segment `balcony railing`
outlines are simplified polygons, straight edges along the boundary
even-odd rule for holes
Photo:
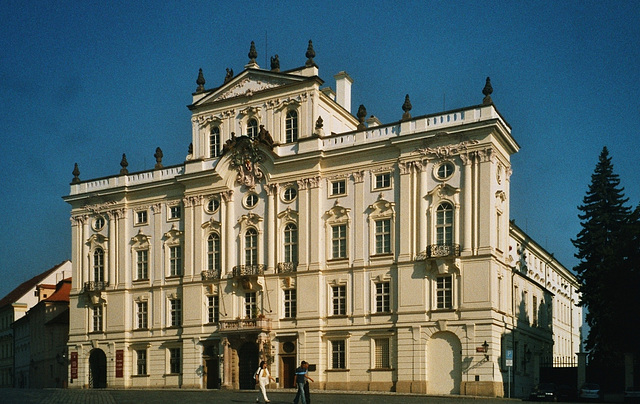
[[[220,278],[220,270],[205,270],[201,271],[201,277],[203,281],[210,280],[219,280]]]
[[[233,267],[233,277],[251,276],[264,275],[265,266],[261,264],[255,265],[241,265]]]
[[[102,291],[105,290],[108,285],[108,281],[90,281],[84,283],[83,291],[86,292]]]
[[[246,318],[248,319],[224,320],[219,321],[219,332],[229,332],[252,331],[271,331],[271,320],[268,318]]]
[[[460,244],[433,244],[427,246],[426,253],[426,258],[451,257],[456,257],[460,256]]]
[[[277,273],[285,273],[296,272],[297,268],[297,262],[281,262],[277,264]]]

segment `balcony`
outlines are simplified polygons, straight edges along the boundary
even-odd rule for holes
[[[265,318],[245,318],[247,319],[225,320],[219,321],[219,331],[222,333],[249,332],[269,332],[271,329],[271,319]]]
[[[456,257],[460,256],[460,244],[433,244],[427,246],[426,253],[426,258],[435,258]]]
[[[282,274],[296,272],[297,268],[297,262],[279,262],[276,267],[277,273]]]
[[[109,283],[106,281],[88,281],[90,282],[85,282],[83,286],[83,292],[99,292],[105,290],[108,285],[109,287]]]
[[[201,277],[203,281],[219,280],[221,278],[220,274],[220,270],[205,270],[201,271]]]
[[[264,274],[265,266],[261,264],[254,265],[241,265],[233,267],[233,277],[235,278],[249,276],[256,276]]]

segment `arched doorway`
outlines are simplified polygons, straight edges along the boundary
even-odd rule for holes
[[[240,347],[238,352],[239,366],[239,389],[255,389],[255,381],[254,376],[259,364],[259,349],[257,343],[247,342]]]
[[[107,362],[105,353],[100,349],[93,349],[90,354],[89,361],[89,388],[107,388],[107,371],[106,366]]]
[[[428,394],[459,394],[462,376],[461,367],[461,345],[460,341],[456,335],[450,332],[438,332],[431,337],[427,344]]]

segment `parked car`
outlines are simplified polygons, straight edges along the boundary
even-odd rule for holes
[[[557,386],[553,383],[540,383],[539,385],[535,386],[532,390],[530,394],[530,400],[537,401],[558,401],[557,390]]]
[[[582,400],[599,401],[603,401],[603,394],[600,385],[595,383],[585,383],[580,389],[579,394],[579,398]]]

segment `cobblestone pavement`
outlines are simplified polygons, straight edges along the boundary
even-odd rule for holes
[[[196,390],[133,390],[107,389],[89,390],[67,389],[45,389],[41,390],[21,389],[0,389],[0,403],[5,404],[138,404],[162,404],[255,403],[258,391]],[[312,404],[366,403],[403,404],[423,403],[430,404],[452,404],[460,402],[466,404],[479,403],[486,404],[504,404],[513,403],[519,400],[457,396],[430,396],[411,394],[356,392],[312,391]],[[285,404],[292,403],[296,390],[271,390],[267,392],[272,404]]]

